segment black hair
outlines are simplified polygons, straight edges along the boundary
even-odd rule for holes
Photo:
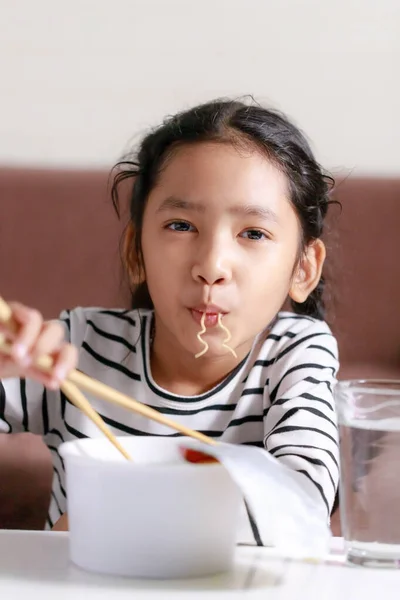
[[[119,215],[119,190],[122,183],[129,178],[132,182],[129,201],[130,218],[134,232],[134,253],[138,260],[138,269],[142,263],[141,238],[143,215],[148,197],[155,184],[160,171],[173,151],[182,145],[203,142],[219,142],[252,146],[263,152],[271,162],[285,174],[289,187],[290,199],[300,221],[302,234],[302,251],[310,243],[322,236],[327,212],[334,180],[324,172],[315,159],[309,144],[302,132],[282,114],[275,110],[264,108],[253,101],[249,104],[239,101],[222,99],[203,104],[165,119],[163,124],[144,137],[134,158],[121,161],[115,167],[111,191],[114,207]],[[292,308],[297,314],[324,319],[324,276],[304,303],[291,302]],[[132,308],[152,308],[153,306],[145,281],[132,289]]]

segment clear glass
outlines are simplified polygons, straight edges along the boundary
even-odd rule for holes
[[[349,563],[363,566],[400,568],[400,380],[356,380],[338,382],[335,392],[339,420],[340,436],[341,479],[340,486],[340,507],[342,530],[346,545],[347,559]]]

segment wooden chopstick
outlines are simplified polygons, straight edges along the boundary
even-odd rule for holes
[[[12,313],[11,309],[8,304],[7,304],[0,295],[0,322],[7,326],[8,330],[13,333],[17,333],[18,327],[12,317]]]
[[[161,413],[106,385],[76,370],[72,370],[68,375],[67,380],[73,383],[77,386],[105,400],[120,406],[173,429],[189,437],[210,445],[217,445],[216,441],[208,436],[187,427],[165,416]],[[9,325],[9,323],[15,332],[15,327],[11,322],[11,311],[7,304],[0,298],[0,321]],[[50,371],[53,364],[53,359],[48,355],[37,358],[35,366],[44,371]],[[10,355],[11,346],[3,342],[0,346],[1,351]]]
[[[105,400],[137,413],[152,420],[171,428],[187,436],[210,445],[217,445],[216,441],[208,436],[187,427],[167,417],[161,413],[116,390],[97,380],[93,379],[78,371],[74,370],[69,374],[68,379],[81,388]]]
[[[61,386],[61,389],[73,404],[85,414],[102,432],[121,454],[128,460],[132,460],[131,456],[126,451],[119,441],[111,432],[101,417],[93,408],[89,402],[75,384],[65,380]]]
[[[102,432],[123,456],[128,460],[132,460],[130,456],[109,429],[101,417],[93,408],[87,399],[73,382],[64,381],[61,387],[62,390],[72,403],[86,415]],[[17,327],[11,316],[12,314],[9,306],[0,298],[0,321],[7,324],[9,328],[13,333],[17,331]],[[8,345],[4,340],[4,335],[0,333],[0,348],[5,350]]]

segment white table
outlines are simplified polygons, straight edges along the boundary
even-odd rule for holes
[[[367,600],[371,599],[398,600],[400,593],[400,572],[395,570],[376,570],[345,566],[341,549],[341,540],[334,540],[332,551],[325,564],[313,564],[289,558],[278,557],[272,549],[240,547],[237,550],[234,570],[230,573],[203,579],[172,581],[155,581],[114,578],[90,574],[75,567],[68,560],[68,534],[43,532],[15,532],[2,530],[0,534],[0,599],[53,600],[120,600],[124,599],[169,600],[203,599],[208,600],[242,599],[255,600]]]

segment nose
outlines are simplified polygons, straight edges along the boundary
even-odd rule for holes
[[[230,246],[227,240],[215,240],[204,241],[197,247],[195,257],[192,268],[192,276],[194,280],[200,283],[210,285],[220,285],[228,283],[232,278],[233,254],[233,250]]]

